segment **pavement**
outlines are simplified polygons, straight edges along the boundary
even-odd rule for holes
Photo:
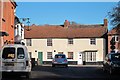
[[[78,67],[103,67],[103,65],[67,65],[70,66],[72,66],[75,67],[73,66]],[[42,65],[38,65],[41,66],[53,66],[49,64],[44,64]]]

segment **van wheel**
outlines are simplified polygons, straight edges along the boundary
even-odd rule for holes
[[[109,73],[110,75],[113,74],[113,71],[111,67],[109,70]]]
[[[65,67],[68,67],[68,65],[65,65]]]
[[[104,66],[103,68],[102,68],[105,73],[106,71],[105,67]]]
[[[2,78],[3,80],[6,76],[6,74],[4,73],[2,73]]]
[[[26,73],[26,79],[29,79],[31,74],[30,72],[28,73]]]
[[[55,65],[52,65],[52,67],[55,67]]]

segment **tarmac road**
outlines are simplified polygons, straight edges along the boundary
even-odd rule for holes
[[[31,76],[29,80],[75,80],[73,79],[78,80],[89,80],[87,79],[96,80],[119,80],[120,75],[118,74],[120,73],[116,73],[113,75],[109,75],[109,74],[102,71],[102,66],[90,65],[91,66],[87,65],[76,65],[68,66],[67,68],[65,67],[51,67],[51,65],[44,65],[42,66],[35,66],[32,71],[31,74]],[[19,77],[16,75],[12,75],[14,76],[9,77],[11,76],[8,76],[4,79],[1,80],[26,80],[25,77]]]

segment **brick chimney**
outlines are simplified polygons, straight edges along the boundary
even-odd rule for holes
[[[106,26],[107,28],[108,24],[108,20],[106,19],[104,19],[104,26]]]
[[[64,25],[65,28],[68,28],[70,24],[71,23],[67,20],[65,20]]]

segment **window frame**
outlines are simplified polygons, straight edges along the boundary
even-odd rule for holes
[[[53,57],[53,53],[51,52],[47,52],[47,59],[52,59]],[[48,54],[49,54],[49,55],[48,56]],[[51,54],[51,55],[50,56],[50,54]]]
[[[90,45],[96,45],[96,38],[90,38]]]
[[[74,52],[68,52],[68,59],[74,59]],[[72,55],[71,56],[71,54],[72,54]]]
[[[16,53],[15,55],[16,52],[16,48],[14,47],[7,47],[3,49],[2,56],[3,59],[15,59],[16,57]],[[6,53],[11,53],[12,51],[12,54],[6,54],[5,56],[6,51],[9,51]],[[6,49],[11,49],[9,48],[13,49],[11,51]],[[12,55],[11,56],[11,57],[8,57],[8,55]],[[14,57],[12,57],[13,56],[14,54]]]
[[[63,54],[63,52],[58,52],[58,54]]]
[[[53,46],[53,43],[52,38],[48,38],[47,41],[47,46]]]
[[[72,45],[73,43],[74,45],[74,41],[73,38],[68,38],[68,44]]]
[[[97,52],[95,51],[87,51],[89,52],[85,52],[85,61],[88,62],[96,62],[96,60]]]
[[[25,52],[23,48],[22,47],[18,47],[17,50],[17,55],[17,59],[24,59],[25,57]],[[23,56],[23,58],[19,58],[18,55],[21,55],[19,54],[18,53],[22,51],[18,51],[18,49],[22,49],[23,51],[24,58]]]

